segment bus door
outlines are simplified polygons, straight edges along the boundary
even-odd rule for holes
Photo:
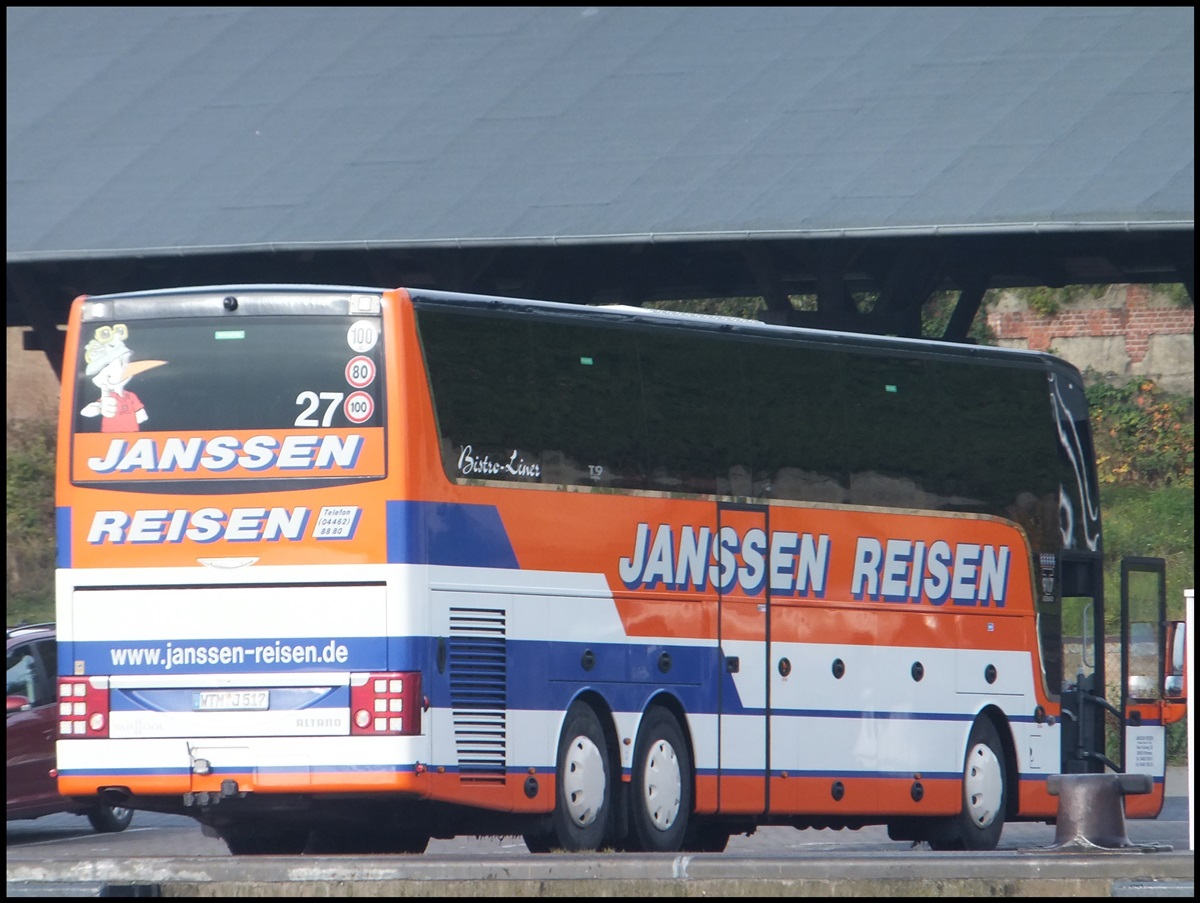
[[[1102,556],[1098,553],[1062,551],[1059,560],[1059,610],[1061,614],[1062,710],[1062,773],[1101,773],[1106,766],[1120,770],[1106,755],[1105,730],[1107,717],[1110,713],[1119,718],[1119,710],[1106,699],[1106,654]]]
[[[770,609],[768,569],[769,553],[768,508],[757,505],[717,503],[716,588],[718,596],[718,637],[724,663],[719,695],[719,757],[718,808],[723,813],[755,814],[767,811],[768,803],[770,685],[769,681]]]
[[[1121,709],[1125,716],[1121,740],[1121,765],[1124,772],[1149,774],[1154,780],[1153,792],[1148,795],[1126,796],[1126,813],[1133,817],[1156,817],[1163,804],[1166,757],[1166,700],[1165,683],[1168,671],[1165,572],[1165,561],[1160,558],[1124,558],[1121,564]]]

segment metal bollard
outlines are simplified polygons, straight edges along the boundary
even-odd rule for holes
[[[1126,835],[1124,795],[1151,793],[1154,780],[1147,774],[1096,774],[1060,774],[1047,778],[1047,791],[1059,799],[1057,814],[1055,843],[1043,850],[1072,852],[1087,851],[1170,851],[1172,846],[1163,844],[1133,844]]]

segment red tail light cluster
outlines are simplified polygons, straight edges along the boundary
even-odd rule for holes
[[[419,672],[388,672],[384,673],[352,673],[350,677],[351,717],[351,735],[413,735],[421,733],[421,676]]]
[[[109,713],[110,707],[108,683],[106,678],[83,678],[61,677],[58,682],[59,712],[59,738],[106,738],[109,733]]]

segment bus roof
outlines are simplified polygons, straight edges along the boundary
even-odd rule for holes
[[[1078,369],[1066,360],[1044,352],[1015,348],[983,345],[772,324],[739,317],[659,309],[620,304],[586,305],[515,297],[401,287],[416,303],[492,310],[589,320],[599,323],[623,323],[642,328],[684,328],[749,339],[798,341],[826,347],[840,347],[926,357],[965,358],[993,365],[1051,368],[1081,379]],[[381,294],[390,289],[367,286],[265,283],[173,287],[164,289],[86,296],[87,301],[188,298],[201,294],[278,294],[282,295]]]

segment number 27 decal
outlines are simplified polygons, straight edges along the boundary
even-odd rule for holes
[[[321,392],[303,391],[296,397],[296,404],[305,406],[295,419],[294,426],[301,427],[330,426],[335,412],[338,408],[344,396],[343,392]],[[313,416],[319,409],[322,401],[328,402],[320,422]]]

